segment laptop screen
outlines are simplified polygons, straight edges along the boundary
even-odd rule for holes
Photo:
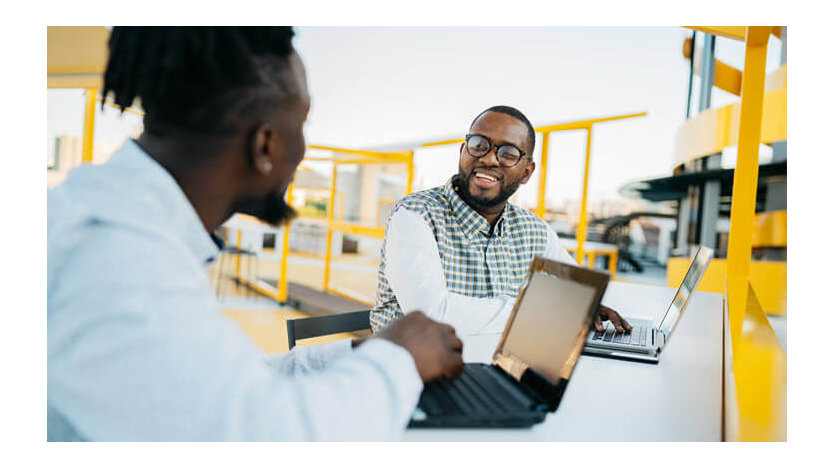
[[[702,245],[696,253],[671,303],[662,317],[655,320],[656,327],[662,331],[668,340],[682,313],[705,272],[713,254],[712,250]]]
[[[542,271],[534,271],[517,307],[517,311],[507,332],[501,350],[504,355],[516,358],[546,377],[554,383],[558,383],[560,378],[566,378],[563,368],[570,360],[577,342],[577,334],[583,331],[583,325],[589,317],[589,310],[596,308],[595,299],[598,289],[573,279],[557,277]],[[570,363],[567,372],[568,377],[574,364]]]

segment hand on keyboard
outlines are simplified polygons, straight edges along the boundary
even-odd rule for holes
[[[389,340],[403,347],[412,355],[421,378],[425,383],[441,376],[451,379],[458,377],[463,370],[462,351],[463,343],[455,334],[454,328],[447,324],[435,322],[418,310],[401,317],[373,336]]]
[[[609,320],[617,333],[630,332],[632,329],[631,325],[614,310],[608,307],[601,305],[599,314],[594,321],[594,325],[597,332],[603,332],[605,329],[602,324],[604,321]]]

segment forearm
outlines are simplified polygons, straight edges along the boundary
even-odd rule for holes
[[[516,298],[504,295],[493,298],[478,298],[460,295],[454,293],[446,292],[437,299],[437,303],[424,310],[428,316],[437,321],[447,323],[453,326],[459,335],[488,334],[502,332],[512,310]]]
[[[351,349],[351,340],[342,340],[335,342],[311,346],[306,346],[296,345],[288,354],[278,354],[266,356],[266,361],[273,369],[282,374],[290,375],[321,370],[328,366],[327,365],[349,353]]]

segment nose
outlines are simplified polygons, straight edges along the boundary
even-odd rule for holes
[[[486,154],[479,159],[483,164],[491,166],[501,166],[497,154],[497,146],[493,145]],[[492,155],[492,157],[489,156]]]

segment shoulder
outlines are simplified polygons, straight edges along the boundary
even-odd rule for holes
[[[434,210],[438,210],[448,206],[448,202],[442,190],[441,186],[409,194],[398,200],[393,209],[396,210],[402,208],[421,213]]]
[[[437,187],[413,193],[412,193],[400,199],[393,207],[391,213],[394,214],[403,209],[420,215],[430,226],[442,221],[449,210],[449,203],[442,187]]]
[[[48,290],[72,290],[98,292],[110,290],[132,290],[137,289],[150,291],[169,290],[189,291],[196,286],[195,280],[199,279],[200,267],[189,254],[189,248],[176,239],[153,231],[142,230],[94,218],[78,218],[58,225],[49,230],[47,238],[49,264],[48,269]]]
[[[545,233],[551,230],[550,226],[542,219],[532,212],[516,205],[509,203],[507,205],[506,220],[511,227],[521,227]]]

